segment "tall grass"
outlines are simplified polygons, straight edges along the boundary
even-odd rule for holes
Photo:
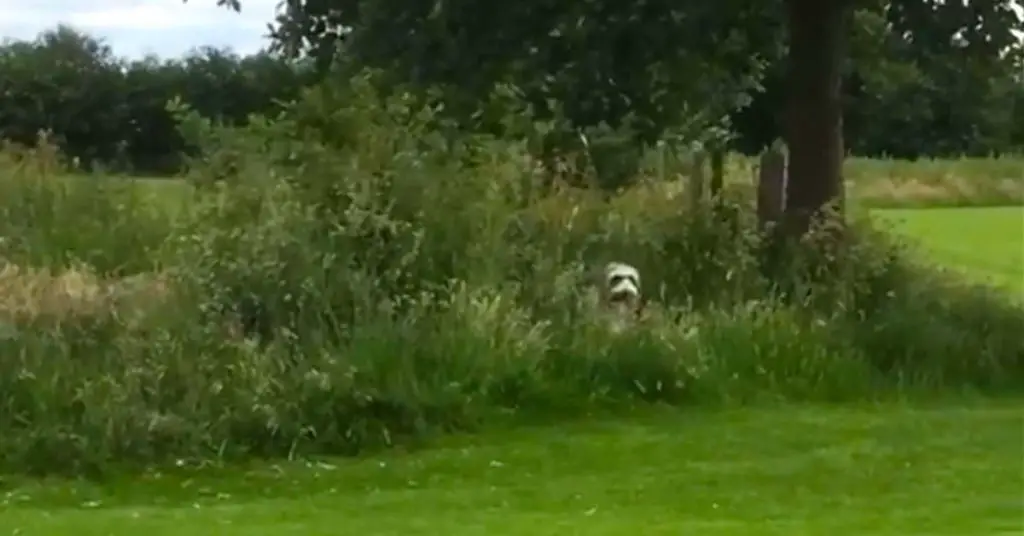
[[[60,158],[53,146],[42,144],[37,148],[29,150],[6,149],[0,156],[0,238],[4,261],[22,265],[64,267],[83,263],[102,274],[129,275],[152,270],[154,255],[161,242],[172,233],[172,221],[169,210],[176,204],[161,202],[155,193],[124,181],[77,179],[65,180]]]
[[[1003,206],[1024,204],[1024,159],[1020,155],[1002,157],[948,159],[942,160],[926,159],[914,161],[858,158],[848,159],[844,169],[851,195],[860,205],[880,208],[958,206]]]
[[[43,154],[2,178],[3,207],[12,216],[1,251],[9,267],[0,276],[0,435],[0,469],[14,471],[99,474],[124,464],[324,453],[340,454],[423,439],[451,429],[474,429],[500,413],[570,415],[599,406],[645,404],[734,404],[765,400],[845,400],[870,397],[911,386],[1001,388],[1024,381],[1024,350],[1016,337],[1024,314],[994,294],[935,277],[906,261],[895,244],[858,223],[858,241],[828,251],[806,246],[793,250],[786,274],[765,275],[762,243],[747,200],[740,192],[717,208],[698,208],[642,187],[612,200],[573,191],[537,193],[538,172],[522,144],[480,136],[441,136],[431,111],[377,96],[357,81],[340,93],[311,92],[282,119],[240,131],[212,130],[220,156],[193,168],[196,191],[183,213],[160,212],[153,203],[83,186],[67,187]],[[584,273],[593,265],[617,258],[639,266],[653,302],[647,319],[623,333],[609,332],[590,312]]]
[[[1007,155],[1001,157],[979,158],[900,160],[893,159],[850,157],[844,161],[844,174],[848,199],[853,205],[863,208],[895,208],[1019,206],[1024,203],[1024,156]],[[650,152],[644,161],[645,175],[663,183],[659,187],[660,191],[678,194],[685,190],[688,178],[693,175],[693,163],[686,153],[677,156],[671,149],[664,148]],[[759,159],[737,154],[728,154],[725,163],[725,183],[735,190],[753,191]]]

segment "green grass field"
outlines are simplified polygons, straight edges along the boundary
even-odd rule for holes
[[[1021,535],[1024,524],[1024,398],[1012,400],[960,400],[925,405],[891,402],[856,407],[788,406],[761,409],[650,411],[644,414],[564,424],[488,431],[478,436],[450,437],[420,452],[390,452],[363,459],[259,464],[249,468],[177,468],[100,483],[0,479],[0,535],[162,535],[357,534],[390,535],[550,534],[851,535]],[[963,273],[966,277],[1024,293],[1024,207],[971,209],[881,210],[873,213],[919,244],[924,258]],[[169,188],[156,195],[174,199]]]
[[[532,534],[873,535],[946,534],[952,536],[1018,534],[1022,526],[1022,416],[1019,403],[989,401],[915,408],[895,403],[859,408],[794,407],[754,410],[660,412],[629,420],[594,421],[565,426],[527,428],[475,437],[449,438],[441,447],[411,454],[392,452],[369,459],[266,466],[246,471],[207,470],[127,479],[112,485],[9,483],[0,510],[0,524],[6,534],[30,535],[187,534],[252,535],[405,534]]]
[[[875,213],[882,221],[892,225],[895,231],[904,235],[919,246],[922,252],[938,264],[961,273],[976,281],[993,284],[1024,296],[1024,207],[906,209],[896,210],[880,210]]]

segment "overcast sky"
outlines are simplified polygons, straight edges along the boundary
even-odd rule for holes
[[[266,24],[273,19],[278,0],[242,0],[243,10],[241,14],[216,7],[216,0],[189,0],[188,5],[179,0],[99,0],[92,2],[65,0],[0,0],[0,38],[31,39],[44,30],[53,28],[59,23],[65,23],[106,41],[118,56],[140,57],[148,53],[174,57],[180,56],[193,47],[209,45],[220,47],[227,46],[242,54],[258,51],[267,44],[262,36],[266,33]]]
[[[228,46],[243,54],[257,51],[268,44],[262,36],[266,33],[266,24],[273,19],[278,0],[242,0],[242,14],[216,7],[216,0],[190,0],[186,5],[180,0],[100,0],[93,2],[66,0],[0,0],[0,38],[30,39],[62,22],[106,41],[118,56],[140,57],[152,53],[162,56],[180,56],[193,47],[210,45],[219,47]]]

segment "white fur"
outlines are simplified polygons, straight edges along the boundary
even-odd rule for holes
[[[611,262],[606,265],[602,293],[602,305],[609,317],[610,325],[614,331],[620,331],[624,329],[634,321],[640,308],[641,296],[640,273],[634,266],[619,262]]]
[[[636,268],[628,264],[617,262],[610,262],[606,267],[605,272],[607,289],[609,296],[620,294],[626,294],[634,298],[640,298],[640,274]]]

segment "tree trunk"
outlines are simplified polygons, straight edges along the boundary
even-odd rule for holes
[[[846,52],[847,21],[851,8],[850,0],[786,0],[789,29],[788,107],[786,121],[786,140],[789,151],[789,173],[786,194],[786,227],[791,238],[806,233],[815,219],[825,210],[842,210],[844,201],[842,170],[844,151],[841,97],[842,67]]]
[[[700,208],[703,202],[705,180],[704,167],[705,152],[702,150],[694,153],[691,166],[690,185],[690,189],[692,209],[696,211]]]
[[[709,186],[710,194],[713,199],[718,200],[721,196],[724,185],[724,175],[725,151],[723,146],[715,145],[711,153],[711,180]]]

